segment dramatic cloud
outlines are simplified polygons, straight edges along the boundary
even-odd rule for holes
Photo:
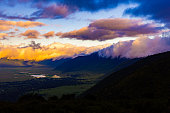
[[[47,38],[55,36],[55,32],[53,31],[51,31],[42,35]]]
[[[17,21],[12,21],[0,20],[0,31],[7,31],[15,27],[21,27],[25,28],[34,27],[41,26],[45,26],[45,24],[40,22],[25,21],[21,21],[15,22]]]
[[[24,36],[28,38],[35,38],[35,39],[39,38],[40,34],[38,31],[34,30],[29,30],[25,31],[26,32],[19,34],[22,36]]]
[[[157,27],[154,23],[144,23],[142,20],[138,19],[125,19],[118,18],[114,19],[103,19],[95,21],[88,26],[81,29],[69,32],[63,33],[57,33],[56,35],[61,37],[62,38],[74,38],[84,40],[100,40],[100,41],[117,38],[120,37],[134,37],[147,34],[147,35],[152,34],[158,33],[159,32],[161,28]]]
[[[31,16],[37,18],[50,18],[54,19],[58,18],[62,18],[66,17],[71,14],[77,11],[88,11],[92,12],[97,11],[103,9],[112,8],[118,6],[118,4],[127,2],[129,0],[117,0],[119,1],[111,0],[85,0],[87,1],[81,0],[49,0],[39,0],[32,3],[36,4],[33,6],[39,9],[38,11],[33,13]],[[51,5],[47,6],[48,3],[54,3]]]
[[[10,6],[13,6],[17,4],[30,4],[32,8],[37,8],[38,11],[35,11],[32,15],[22,16],[11,16],[2,12],[0,12],[0,18],[15,19],[34,20],[44,18],[52,18],[50,19],[62,18],[66,17],[71,14],[77,11],[87,11],[91,12],[98,11],[102,9],[104,9],[113,8],[118,6],[121,4],[125,4],[136,3],[139,5],[135,8],[127,9],[126,14],[131,14],[135,16],[141,16],[148,17],[151,19],[153,19],[158,20],[167,24],[167,27],[170,27],[170,20],[169,7],[170,1],[168,0],[143,0],[0,0],[1,4],[6,4]]]
[[[131,14],[135,16],[139,16],[146,17],[148,16],[151,19],[153,19],[166,23],[167,27],[170,27],[170,11],[169,13],[170,8],[169,3],[170,5],[170,0],[134,0],[137,1],[139,4],[139,6],[135,8],[128,9],[126,12],[127,14]]]
[[[39,5],[39,10],[33,13],[32,16],[38,18],[49,18],[54,19],[59,18],[63,18],[67,16],[73,12],[74,11],[72,11],[65,5],[59,5],[53,4],[51,5],[46,7],[44,6],[45,7],[41,6],[41,8]]]
[[[99,55],[103,57],[113,57],[111,58],[119,57],[134,58],[145,57],[151,55],[168,51],[170,51],[170,38],[158,38],[152,39],[145,37],[141,37],[133,41],[125,41],[114,44],[111,46],[104,49],[100,51],[99,50]]]
[[[71,57],[75,57],[84,54],[89,54],[104,48],[110,46],[108,45],[104,45],[91,47],[87,47],[77,46],[69,44],[55,43],[45,46],[40,46],[40,45],[33,42],[31,44],[25,47],[13,46],[4,46],[0,45],[0,58],[16,59],[23,60],[32,60],[39,61],[47,59],[57,59]]]
[[[11,0],[2,0],[2,3],[11,6],[15,6],[16,4],[20,4],[22,3],[27,4],[27,3],[31,5],[32,8],[37,8],[38,10],[30,15],[24,16],[13,16],[3,13],[5,12],[0,12],[0,16],[1,18],[12,19],[16,19],[33,20],[45,18],[49,18],[53,19],[60,18],[64,18],[73,13],[77,11],[88,11],[92,12],[97,11],[103,9],[113,8],[117,6],[122,3],[128,3],[129,0]]]
[[[2,0],[2,2],[7,3],[5,4],[12,5],[10,4],[15,5],[21,3],[32,3],[33,6],[38,4],[45,5],[52,3],[66,5],[70,7],[70,8],[74,8],[75,7],[79,9],[79,10],[86,11],[97,11],[101,9],[112,8],[117,6],[121,3],[129,3],[129,0],[85,0],[87,1],[83,0],[11,0],[13,1],[9,0]]]

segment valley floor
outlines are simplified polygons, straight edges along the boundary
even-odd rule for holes
[[[59,73],[59,72],[53,70],[53,68],[49,67],[2,67],[4,68],[0,68],[0,100],[7,101],[16,101],[19,97],[20,96],[29,93],[37,93],[44,96],[46,98],[47,98],[51,96],[56,96],[60,97],[64,94],[73,94],[73,93],[77,95],[83,92],[91,87],[95,84],[97,79],[102,76],[102,74],[98,75],[92,74],[94,76],[90,76],[90,74],[84,75],[77,72],[78,73],[68,73],[68,75]],[[45,75],[45,78],[36,78],[31,75]]]

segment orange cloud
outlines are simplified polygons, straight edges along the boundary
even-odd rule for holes
[[[100,41],[117,38],[120,37],[134,37],[142,35],[155,34],[159,32],[161,28],[157,27],[154,23],[145,23],[140,19],[128,19],[116,18],[114,19],[105,19],[97,20],[93,22],[87,27],[82,28],[78,30],[73,31],[64,33],[57,33],[56,35],[61,37],[62,38],[74,38],[82,40],[100,40]]]
[[[40,22],[35,22],[29,21],[23,22],[25,21],[20,21],[16,23],[16,26],[21,27],[27,28],[30,27],[34,27],[41,26],[45,26],[45,24]]]
[[[0,45],[0,58],[16,59],[23,60],[30,60],[39,61],[47,59],[57,59],[71,57],[75,57],[79,55],[80,54],[89,54],[95,51],[97,51],[104,48],[109,46],[108,44],[104,45],[97,46],[91,47],[75,46],[76,45],[66,44],[58,43],[54,43],[46,46],[41,46],[41,48],[36,48],[36,49],[30,46],[25,47],[11,46],[5,46]]]
[[[25,31],[26,32],[19,34],[22,36],[24,36],[28,38],[33,38],[37,39],[38,37],[39,35],[40,37],[40,33],[38,31],[34,30],[29,30]]]
[[[40,22],[26,21],[18,21],[20,22],[12,21],[0,20],[0,30],[3,31],[7,31],[15,27],[21,27],[25,28],[34,27],[41,26],[45,26],[45,24]]]
[[[51,31],[42,35],[47,38],[52,37],[56,34],[55,33],[54,31]]]
[[[7,31],[13,28],[12,26],[0,25],[0,31]]]
[[[9,35],[5,33],[0,33],[0,39],[4,39]]]
[[[0,25],[10,25],[8,26],[16,25],[16,21],[12,21],[0,20]]]

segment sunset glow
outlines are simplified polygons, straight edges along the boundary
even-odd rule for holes
[[[97,2],[97,0],[91,0],[87,1],[86,0],[87,4],[81,1],[73,2],[66,0],[47,0],[43,1],[39,0],[38,1],[28,0],[1,0],[0,3],[1,7],[0,12],[0,40],[1,44],[0,49],[0,58],[32,60],[38,61],[48,59],[55,59],[69,57],[74,57],[80,54],[89,54],[104,48],[112,44],[118,43],[119,41],[125,41],[138,39],[133,42],[137,42],[139,37],[153,37],[153,38],[157,37],[161,38],[162,33],[169,30],[169,16],[163,19],[162,15],[166,12],[163,12],[161,10],[165,11],[166,5],[163,7],[164,4],[160,5],[160,11],[157,12],[155,11],[146,12],[145,9],[143,11],[139,9],[146,4],[145,0],[141,2],[136,1],[126,0],[115,2],[111,0],[101,0]],[[32,41],[35,45],[38,44],[40,48],[34,48],[29,46]],[[157,48],[164,46],[162,43],[155,44]],[[159,0],[156,5],[151,2],[147,3],[155,7],[159,4]],[[121,42],[118,44],[123,43],[119,46],[125,47],[124,42]],[[138,50],[135,50],[133,54],[137,54]],[[56,48],[50,48],[55,44]],[[123,49],[118,52],[119,53],[126,50]],[[146,10],[150,8],[153,7],[146,7]],[[138,58],[143,56],[137,55]],[[170,49],[166,48],[165,50],[167,51]],[[153,53],[148,53],[146,56]],[[142,41],[141,43],[146,43]]]

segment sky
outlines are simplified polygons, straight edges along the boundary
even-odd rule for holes
[[[131,58],[138,57],[143,57],[161,52],[168,51],[169,49],[168,35],[161,35],[164,34],[168,34],[170,26],[170,16],[169,12],[170,8],[169,6],[170,2],[169,0],[130,0],[0,0],[0,58],[30,60],[34,60],[38,61],[48,59],[56,59],[66,57],[73,57],[84,54],[89,54],[102,49],[101,54],[100,55],[105,57],[121,55],[123,57],[127,57]],[[149,45],[145,43],[152,43],[152,47],[155,47],[148,52]],[[140,47],[146,48],[141,51]],[[133,48],[138,48],[138,50],[134,50]],[[144,54],[138,54],[140,53],[146,53]],[[128,52],[133,51],[135,52]]]

